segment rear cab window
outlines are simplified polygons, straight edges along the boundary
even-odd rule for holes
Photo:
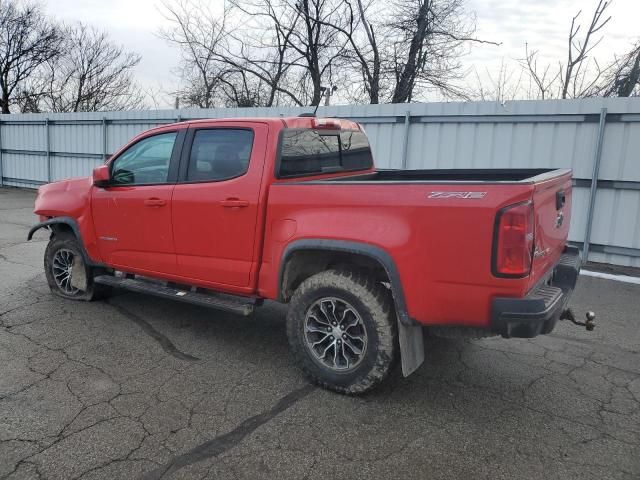
[[[368,139],[363,132],[355,130],[326,130],[300,129],[284,129],[281,134],[280,147],[280,152],[276,169],[276,178],[287,178],[368,169],[373,166],[373,159]]]
[[[190,152],[186,176],[186,182],[211,182],[231,179],[243,175],[247,172],[254,139],[253,131],[248,129],[216,128],[218,129],[196,129]]]

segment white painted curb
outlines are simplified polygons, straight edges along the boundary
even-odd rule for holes
[[[615,281],[627,283],[640,285],[640,277],[636,277],[624,275],[620,275],[612,274],[597,272],[586,270],[581,270],[580,273],[582,275],[588,276],[610,280]]]

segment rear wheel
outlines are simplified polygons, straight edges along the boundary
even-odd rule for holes
[[[54,235],[50,240],[45,251],[44,262],[45,273],[50,290],[55,294],[64,298],[76,300],[90,301],[106,293],[93,283],[93,270],[84,263],[81,248],[75,236],[69,233],[63,232]],[[86,279],[86,289],[80,289],[73,285],[72,277],[74,269],[83,268]]]
[[[365,275],[344,270],[329,270],[310,277],[300,285],[293,296],[287,318],[287,331],[290,345],[297,364],[311,381],[324,387],[341,393],[356,394],[370,390],[386,378],[394,366],[397,356],[397,330],[395,313],[388,290]]]

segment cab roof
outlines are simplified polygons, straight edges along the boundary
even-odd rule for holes
[[[360,130],[360,126],[357,123],[350,120],[331,117],[315,117],[305,116],[301,117],[291,116],[285,117],[240,117],[199,119],[189,120],[172,124],[170,126],[179,125],[187,126],[192,125],[229,122],[250,123],[255,122],[271,124],[279,124],[286,128],[336,128],[337,124],[341,129],[350,130]],[[165,128],[170,125],[164,125],[156,128]],[[320,125],[324,121],[325,127]]]

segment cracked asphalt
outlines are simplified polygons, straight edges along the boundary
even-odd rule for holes
[[[269,303],[250,319],[130,293],[120,293],[107,301],[87,303],[66,301],[49,294],[41,262],[48,235],[40,231],[32,242],[26,243],[27,230],[36,220],[32,213],[34,191],[0,188],[0,478],[101,479],[254,479],[398,478],[435,479],[640,479],[640,286],[582,276],[571,305],[581,315],[590,308],[598,313],[598,326],[592,334],[564,322],[550,335],[532,339],[428,340],[425,365],[406,380],[398,373],[380,389],[363,397],[344,397],[308,385],[288,358],[283,306]]]

